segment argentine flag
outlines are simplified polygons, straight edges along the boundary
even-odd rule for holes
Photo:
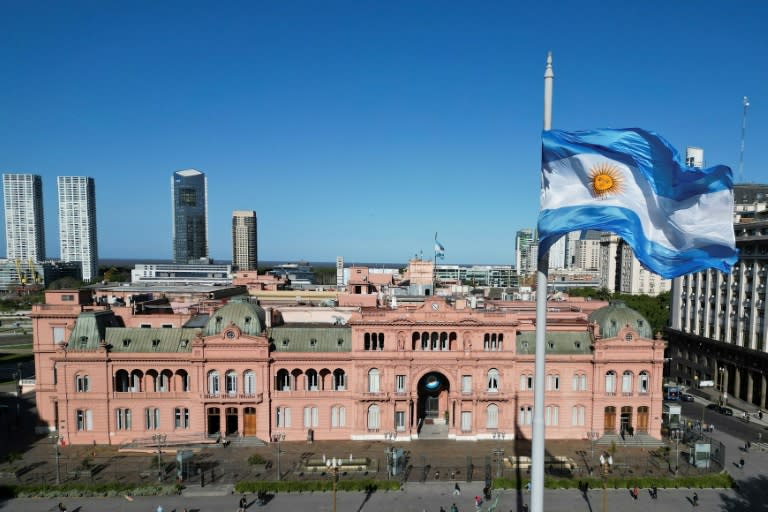
[[[723,166],[701,169],[686,167],[673,147],[658,135],[641,129],[634,128],[570,132],[555,130],[543,131],[541,208],[538,221],[539,254],[543,254],[563,235],[569,232],[588,229],[613,232],[625,240],[632,248],[636,257],[649,270],[666,278],[671,278],[709,268],[729,272],[737,260],[733,223],[733,182],[730,168]]]

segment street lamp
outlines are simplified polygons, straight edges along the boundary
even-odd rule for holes
[[[722,399],[722,405],[724,406],[726,405],[727,397],[726,388],[727,384],[725,381],[727,373],[727,369],[724,367],[719,367],[718,372],[720,376],[720,390]]]
[[[334,458],[326,460],[326,465],[331,473],[333,478],[332,493],[332,512],[336,512],[336,497],[338,477],[338,472],[342,465],[342,460]]]
[[[390,446],[385,452],[387,456],[387,480],[395,473],[394,462],[394,446],[393,444],[397,436],[397,432],[395,431],[385,432],[385,440],[390,441]]]
[[[285,433],[276,433],[271,435],[272,441],[276,443],[277,451],[277,478],[279,482],[281,480],[280,457],[281,452],[280,447],[280,442],[285,439]]]
[[[675,440],[676,450],[676,458],[675,475],[677,475],[679,467],[679,443],[683,437],[683,431],[679,429],[671,431],[671,439]]]
[[[48,436],[52,441],[54,445],[55,449],[56,473],[56,484],[60,485],[61,481],[60,476],[60,459],[59,442],[60,436],[58,432],[53,432]]]
[[[589,431],[588,433],[587,431],[587,436],[591,443],[591,462],[593,466],[594,464],[594,458],[595,444],[598,439],[599,439],[600,435],[600,433],[596,431]]]
[[[163,478],[163,474],[161,457],[162,451],[162,446],[165,442],[168,436],[164,434],[153,434],[152,438],[156,445],[157,449],[157,455],[158,477],[158,481],[162,482]]]

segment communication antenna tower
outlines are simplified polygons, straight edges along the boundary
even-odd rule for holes
[[[741,133],[740,162],[739,160],[739,178],[741,183],[744,183],[744,175],[743,166],[745,143],[745,134],[746,126],[747,110],[750,105],[748,97],[744,95],[743,100],[743,115]]]

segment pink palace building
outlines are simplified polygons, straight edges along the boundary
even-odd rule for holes
[[[467,440],[491,439],[496,435],[530,438],[532,429],[535,337],[535,316],[532,302],[489,303],[483,310],[470,308],[467,300],[429,296],[416,303],[355,309],[346,321],[319,323],[285,323],[279,309],[262,308],[250,297],[228,299],[225,304],[180,314],[146,307],[132,300],[95,304],[91,290],[47,290],[45,304],[36,305],[32,311],[39,430],[56,431],[66,444],[119,444],[165,434],[169,442],[208,438],[255,437],[267,441],[279,433],[287,440],[412,440],[421,437]],[[545,414],[547,439],[586,439],[590,432],[617,433],[623,430],[660,438],[662,410],[662,371],[665,345],[642,316],[622,303],[551,302],[548,315]]]

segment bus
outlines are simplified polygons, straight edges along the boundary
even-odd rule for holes
[[[679,401],[682,391],[678,385],[670,384],[665,384],[663,387],[663,395],[665,401]]]

